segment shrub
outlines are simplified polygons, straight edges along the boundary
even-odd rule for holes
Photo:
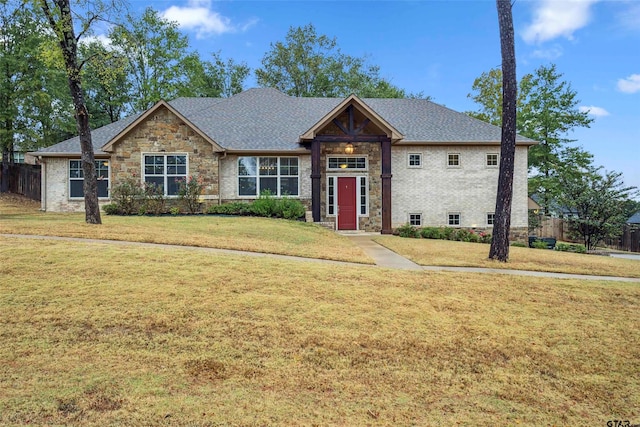
[[[251,208],[250,204],[243,202],[230,202],[224,204],[208,206],[210,207],[206,210],[208,214],[237,215],[247,215],[251,214]]]
[[[144,189],[144,201],[141,213],[147,213],[155,215],[160,215],[166,211],[166,202],[165,197],[163,191],[161,187],[153,183],[146,183]]]
[[[172,215],[176,215],[180,214],[180,208],[178,207],[171,207],[169,211],[170,214]]]
[[[555,250],[560,251],[570,252],[581,253],[586,253],[586,248],[584,245],[580,244],[575,244],[557,243],[555,247]]]
[[[417,228],[409,224],[406,224],[399,227],[398,227],[397,231],[399,236],[401,237],[416,238],[420,237],[420,234]]]
[[[276,216],[286,219],[294,220],[304,216],[305,212],[305,208],[303,204],[298,200],[290,198],[285,197],[278,200],[276,206]]]
[[[492,239],[492,237],[491,233],[481,232],[480,234],[479,232],[480,242],[481,243],[490,244]]]
[[[133,177],[125,179],[121,182],[113,187],[111,194],[112,203],[117,206],[119,214],[128,215],[137,214],[144,200],[144,191],[139,180]]]
[[[537,249],[548,249],[548,243],[544,241],[540,240],[536,240],[532,242],[531,247]]]
[[[512,243],[511,241],[511,246],[518,247],[527,247],[527,244],[523,243],[525,242],[517,241],[513,241]]]
[[[444,237],[443,229],[438,227],[425,227],[420,230],[420,234],[422,238],[431,239],[443,239]]]
[[[204,184],[201,178],[190,176],[187,179],[179,181],[179,185],[178,194],[180,203],[184,206],[186,211],[193,214],[199,212],[200,208],[200,196],[204,187]]]
[[[451,235],[450,241],[451,240],[453,240],[465,242],[469,242],[471,238],[471,234],[472,234],[469,230],[463,229],[456,229]]]
[[[443,238],[447,240],[455,240],[456,233],[456,229],[454,228],[446,227],[442,229],[443,233]]]
[[[255,200],[251,205],[251,212],[257,216],[266,217],[274,217],[277,211],[276,206],[277,202],[270,191],[266,190],[261,193],[258,199]]]
[[[120,211],[116,203],[109,203],[111,204],[106,204],[102,207],[104,211],[107,215],[116,215],[120,213]]]

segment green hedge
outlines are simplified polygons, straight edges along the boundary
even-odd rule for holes
[[[478,243],[491,243],[491,234],[486,232],[480,232],[473,230],[461,228],[443,227],[428,227],[418,228],[408,224],[402,226],[397,228],[396,232],[400,237],[434,239],[460,241]]]

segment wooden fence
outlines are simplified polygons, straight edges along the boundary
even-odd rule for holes
[[[533,230],[532,234],[541,237],[551,237],[555,238],[559,241],[571,242],[576,243],[581,243],[580,241],[572,239],[569,235],[569,228],[567,224],[563,219],[557,218],[542,218],[540,226]],[[622,235],[618,238],[614,239],[605,239],[603,243],[609,248],[617,250],[635,252],[640,252],[640,226],[628,224],[624,226]]]
[[[624,251],[636,252],[640,252],[640,226],[636,225],[630,225],[628,224],[624,227],[622,235],[616,239],[608,239],[604,242],[611,248]]]
[[[4,188],[11,193],[23,195],[31,199],[41,201],[41,166],[37,165],[21,164],[11,164],[6,168],[1,168],[3,173],[0,173],[0,188]]]

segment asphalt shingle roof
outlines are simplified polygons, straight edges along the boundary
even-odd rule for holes
[[[288,96],[274,89],[256,87],[229,98],[179,98],[168,103],[196,127],[225,149],[234,150],[268,150],[279,151],[300,149],[299,138],[345,99],[341,98],[301,98]],[[378,99],[364,98],[363,102],[406,137],[402,142],[457,143],[500,143],[502,129],[424,99]],[[96,154],[105,154],[100,149],[141,115],[138,114],[92,131],[92,141]],[[46,155],[66,153],[80,154],[79,138],[75,137],[50,147],[41,149],[37,154]],[[518,136],[517,141],[523,143],[532,143],[530,139]]]

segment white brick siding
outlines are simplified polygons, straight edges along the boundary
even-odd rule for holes
[[[51,157],[43,159],[42,179],[42,183],[44,191],[41,198],[41,206],[42,210],[52,212],[83,212],[85,208],[83,199],[69,199],[69,158],[57,158]],[[111,202],[107,199],[100,198],[99,201],[100,206]]]
[[[220,158],[220,195],[222,201],[235,200],[248,200],[248,197],[242,197],[238,196],[238,159],[239,155],[228,155]],[[246,156],[269,157],[298,157],[299,161],[299,199],[311,199],[311,159],[310,155],[296,155],[292,154],[288,155],[286,154],[280,154],[268,155],[262,154],[258,155],[250,154]]]
[[[402,147],[392,147],[392,226],[396,227],[408,223],[410,213],[421,213],[423,226],[447,226],[448,213],[460,213],[461,227],[487,227],[486,221],[487,213],[494,213],[498,179],[498,167],[486,167],[486,153],[499,153],[500,146],[465,146],[461,147],[443,146],[422,146]],[[528,219],[527,204],[527,147],[517,147],[515,161],[514,191],[511,222],[511,227],[526,227]],[[408,153],[422,153],[422,166],[418,168],[408,166]],[[449,153],[460,154],[460,167],[450,167],[446,164]]]

